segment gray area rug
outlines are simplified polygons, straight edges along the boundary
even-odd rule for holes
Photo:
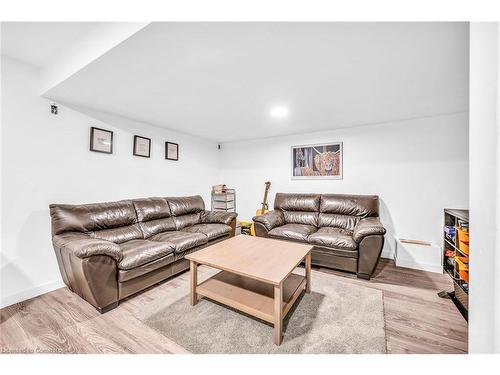
[[[238,354],[257,353],[296,354],[300,353],[317,354],[342,353],[386,353],[386,343],[382,291],[340,281],[334,276],[312,271],[312,293],[303,293],[284,321],[284,334],[283,343],[279,346],[274,345],[272,325],[203,298],[193,308],[189,301],[189,282],[179,279],[182,284],[165,299],[146,305],[141,320],[187,350],[193,353],[233,353]],[[216,273],[211,271],[199,276],[199,282]],[[304,270],[297,269],[298,274]]]

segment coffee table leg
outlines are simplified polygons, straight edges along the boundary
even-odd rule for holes
[[[190,265],[191,283],[191,305],[193,306],[197,304],[198,300],[196,291],[197,283],[197,263],[193,261],[190,261]]]
[[[311,287],[311,252],[309,252],[307,256],[306,254],[305,260],[305,264],[306,282],[306,287],[305,291],[308,293],[310,293]]]
[[[283,303],[282,301],[283,297],[282,293],[283,291],[283,287],[281,283],[279,286],[274,286],[274,342],[276,345],[280,345],[282,340],[282,325]]]

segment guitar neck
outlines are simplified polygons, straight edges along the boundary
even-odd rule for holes
[[[264,194],[264,198],[262,204],[262,212],[268,210],[268,202],[267,204],[268,194],[269,187],[270,186],[266,185],[265,193]]]

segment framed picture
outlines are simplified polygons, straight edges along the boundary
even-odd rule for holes
[[[108,130],[102,129],[95,127],[90,127],[90,151],[112,154],[113,150],[113,132]]]
[[[178,159],[179,147],[177,143],[167,142],[165,142],[165,158],[169,160],[173,160],[177,161]]]
[[[343,179],[343,147],[342,142],[330,142],[331,143],[291,146],[292,179]]]
[[[143,157],[150,158],[151,146],[151,139],[144,137],[136,135],[134,136],[133,155]]]

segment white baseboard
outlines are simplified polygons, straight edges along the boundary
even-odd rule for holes
[[[381,258],[387,259],[394,260],[394,251],[391,249],[386,250],[384,249],[381,254]]]
[[[381,255],[381,258],[388,259],[395,261],[396,267],[401,267],[414,269],[426,271],[430,272],[441,273],[443,272],[442,266],[439,264],[432,264],[406,260],[397,259],[395,252],[390,249],[387,251],[384,250]]]
[[[20,292],[16,293],[6,296],[1,296],[0,305],[0,309],[11,305],[40,295],[60,288],[66,286],[62,280],[63,279],[59,279],[54,281],[43,284],[39,286],[27,289]]]
[[[437,273],[442,273],[443,271],[441,264],[433,264],[418,262],[413,261],[404,259],[405,260],[397,259],[396,257],[396,265],[397,267],[401,267],[415,269],[420,270]]]

